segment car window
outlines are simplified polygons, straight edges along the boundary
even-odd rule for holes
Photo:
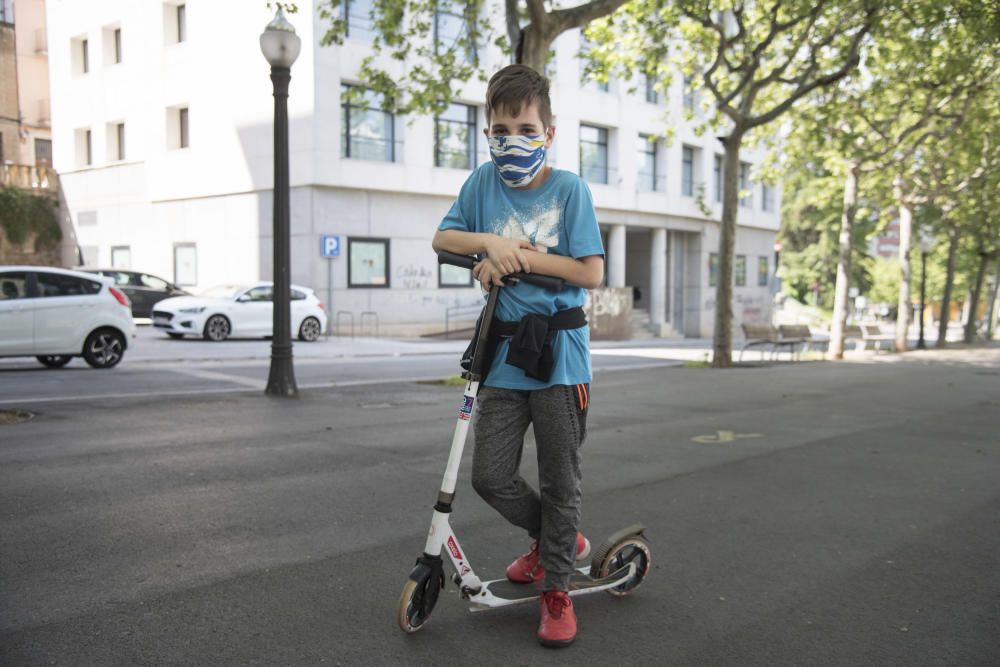
[[[94,281],[67,275],[38,272],[37,281],[39,296],[43,297],[80,296],[96,294],[101,290],[101,283]]]
[[[139,274],[139,284],[144,287],[164,291],[169,291],[169,286],[167,282],[157,277],[146,274]]]
[[[302,300],[306,299],[306,294],[298,290],[291,289],[291,300]]]
[[[0,300],[27,298],[27,276],[26,272],[5,272],[0,274]]]
[[[130,283],[130,277],[128,273],[117,271],[102,271],[102,275],[113,279],[115,284],[119,286],[128,286]]]
[[[273,288],[268,286],[262,286],[253,288],[247,291],[243,298],[246,300],[256,302],[267,302],[272,301],[273,293]]]

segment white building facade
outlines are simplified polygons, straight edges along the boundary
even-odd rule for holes
[[[48,39],[54,156],[86,264],[136,269],[161,276],[193,290],[271,278],[272,88],[256,39],[271,17],[263,3],[252,9],[238,0],[106,0],[90,3],[48,0]],[[357,84],[361,60],[370,53],[366,1],[350,3],[349,36],[342,46],[319,46],[327,24],[305,1],[291,18],[304,44],[293,70],[289,99],[292,282],[312,286],[335,313],[376,313],[382,333],[416,334],[442,329],[448,309],[481,303],[481,294],[466,272],[439,269],[429,241],[471,169],[489,158],[482,133],[485,83],[469,81],[443,117],[396,118],[368,104],[344,105],[342,87]],[[682,120],[686,100],[678,75],[667,94],[628,90],[629,82],[581,85],[580,31],[570,31],[557,39],[551,71],[556,138],[550,157],[553,166],[582,174],[589,181],[605,241],[608,287],[635,287],[635,308],[647,312],[657,334],[711,336],[721,198],[721,145]],[[762,156],[748,151],[736,240],[735,322],[768,320],[774,271],[773,243],[779,224],[780,192],[750,179],[751,167]],[[321,237],[340,236],[341,255],[333,260],[321,256]],[[479,57],[487,74],[507,64],[501,54],[488,49]],[[649,142],[643,137],[663,134],[669,123],[674,140]]]

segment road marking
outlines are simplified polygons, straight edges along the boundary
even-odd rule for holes
[[[702,443],[714,443],[733,442],[738,439],[753,438],[763,437],[763,434],[755,433],[738,433],[726,430],[720,430],[713,434],[701,435],[690,438],[693,442]]]
[[[266,386],[266,381],[265,381],[202,369],[184,368],[173,367],[172,372],[178,373],[201,379],[222,381],[240,385],[255,389],[263,390]]]

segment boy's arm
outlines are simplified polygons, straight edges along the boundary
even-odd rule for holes
[[[532,268],[532,272],[544,275],[556,276],[571,284],[587,289],[594,289],[600,286],[603,280],[604,270],[604,258],[600,255],[593,255],[576,259],[566,256],[562,256],[540,252],[535,252],[528,255]]]
[[[438,230],[432,241],[432,246],[435,252],[446,251],[465,255],[486,254],[504,273],[522,272],[531,272],[532,268],[529,259],[529,255],[523,251],[534,247],[529,242],[508,239],[492,234],[471,232],[456,230]],[[530,254],[532,260],[539,254]]]

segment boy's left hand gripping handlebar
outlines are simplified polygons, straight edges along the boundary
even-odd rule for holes
[[[514,278],[521,281],[527,282],[552,291],[561,291],[565,285],[565,281],[561,278],[539,274],[516,272],[504,277]],[[477,261],[475,257],[453,253],[441,250],[438,254],[438,260],[440,264],[447,264],[469,269],[471,270]]]

